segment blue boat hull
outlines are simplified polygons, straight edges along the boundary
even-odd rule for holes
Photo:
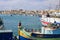
[[[19,40],[31,40],[33,39],[26,38],[22,36],[19,36]]]
[[[0,40],[12,40],[12,35],[13,37],[12,32],[2,32],[4,33],[0,33]]]
[[[60,34],[40,34],[32,33],[31,36],[35,37],[46,38],[60,38]]]
[[[19,40],[30,40],[27,38],[22,37],[24,36],[19,36]]]

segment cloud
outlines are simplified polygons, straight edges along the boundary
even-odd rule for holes
[[[31,10],[36,9],[37,10],[44,9],[48,9],[50,7],[54,9],[57,4],[59,4],[59,0],[0,0],[0,10],[2,10],[9,9],[7,10],[12,9],[22,9]]]

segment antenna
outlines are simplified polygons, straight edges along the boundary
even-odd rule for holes
[[[60,9],[60,0],[59,0],[58,4],[59,2],[58,7],[58,13]]]
[[[60,0],[59,1],[59,11],[60,9]]]

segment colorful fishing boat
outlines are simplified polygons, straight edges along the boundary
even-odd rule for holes
[[[21,28],[21,23],[20,21],[18,28],[19,40],[32,40],[31,37],[31,33],[26,32],[22,26]]]

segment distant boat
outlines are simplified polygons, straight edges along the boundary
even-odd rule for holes
[[[57,12],[49,14],[52,16],[59,17],[60,19],[60,12]]]
[[[11,15],[12,17],[12,14]]]

